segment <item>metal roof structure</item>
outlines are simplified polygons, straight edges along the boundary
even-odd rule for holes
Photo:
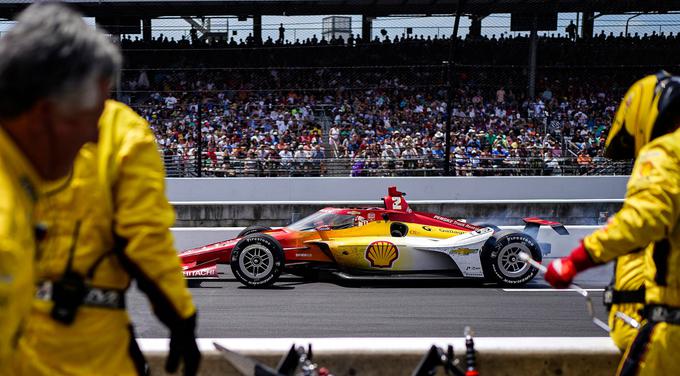
[[[538,13],[561,12],[599,12],[609,14],[618,14],[628,12],[663,12],[680,10],[680,0],[232,0],[228,1],[210,0],[172,0],[168,1],[152,0],[141,1],[113,0],[65,0],[78,8],[88,16],[132,16],[148,18],[167,16],[252,15],[294,15],[361,14],[371,16],[381,16],[403,14],[413,14],[426,15],[455,13],[460,1],[463,2],[463,14],[486,14],[520,12]],[[9,18],[32,2],[10,0],[0,3],[0,17]]]

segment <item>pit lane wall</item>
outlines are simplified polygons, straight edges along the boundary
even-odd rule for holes
[[[600,200],[623,199],[628,176],[566,176],[564,177],[361,177],[334,177],[312,178],[303,177],[285,178],[167,178],[167,193],[170,201],[181,202],[238,201],[267,202],[350,201],[356,202],[377,200],[386,195],[388,186],[396,186],[401,192],[407,192],[407,200],[513,200]]]
[[[308,215],[326,206],[382,206],[380,199],[385,195],[388,186],[397,186],[399,190],[407,193],[407,199],[414,210],[434,213],[455,218],[465,218],[472,222],[484,222],[502,225],[520,225],[523,217],[534,216],[576,225],[592,225],[604,223],[607,216],[619,210],[625,193],[626,176],[595,176],[591,177],[446,177],[324,178],[286,178],[168,179],[167,193],[177,212],[176,227],[244,227],[254,224],[269,226],[283,226],[298,218]]]
[[[233,338],[229,339],[199,339],[199,346],[203,354],[203,362],[199,375],[230,376],[241,375],[215,351],[212,343],[216,342],[229,349],[255,358],[274,368],[280,357],[288,351],[291,345],[305,346],[311,343],[315,361],[319,366],[326,367],[336,376],[348,375],[367,376],[410,376],[432,344],[446,349],[447,344],[453,345],[457,358],[464,364],[465,345],[463,338],[333,338],[297,339],[276,338],[272,339]],[[620,355],[608,337],[564,338],[539,337],[535,338],[483,338],[475,338],[478,370],[483,376],[520,375],[528,376],[541,375],[566,375],[601,376],[614,374]],[[162,371],[167,351],[168,339],[142,339],[138,341],[150,364],[154,374],[165,375]]]

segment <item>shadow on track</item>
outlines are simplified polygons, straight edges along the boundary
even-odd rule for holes
[[[491,283],[471,280],[393,280],[357,281],[337,280],[337,279],[331,282],[344,288],[359,288],[368,289],[372,288],[381,289],[393,289],[426,288],[473,288],[488,287],[492,288],[499,287]]]
[[[322,273],[308,274],[303,277],[298,275],[285,274],[272,286],[264,288],[250,288],[242,285],[229,273],[220,273],[221,278],[205,280],[192,280],[188,281],[190,288],[213,289],[230,288],[224,282],[237,284],[239,289],[284,290],[291,290],[298,286],[317,283],[329,283],[343,288],[354,289],[360,288],[365,289],[373,288],[378,289],[456,288],[482,288],[497,289],[518,287],[528,289],[537,289],[550,288],[540,280],[536,279],[522,286],[505,286],[485,281],[459,278],[449,278],[411,279],[407,278],[363,279],[359,278],[350,280],[341,278],[329,273]],[[210,282],[221,282],[219,286]]]
[[[272,285],[273,286],[263,287],[255,287],[241,286],[237,287],[237,289],[242,290],[292,290],[296,288],[294,286],[290,286]]]

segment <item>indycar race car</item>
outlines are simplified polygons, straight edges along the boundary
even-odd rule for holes
[[[465,278],[489,281],[504,285],[523,285],[537,275],[537,270],[519,258],[520,252],[525,252],[540,263],[543,253],[536,239],[540,225],[548,225],[561,234],[568,234],[560,223],[525,217],[526,226],[523,232],[500,229],[492,225],[476,225],[438,215],[412,211],[405,199],[405,194],[390,186],[384,201],[384,208],[326,208],[278,230],[254,225],[245,229],[235,238],[185,251],[180,254],[184,276],[189,279],[218,279],[217,264],[229,264],[236,279],[247,287],[265,287],[274,284],[283,272],[303,276],[312,275],[314,271],[326,271],[344,279],[381,278]]]

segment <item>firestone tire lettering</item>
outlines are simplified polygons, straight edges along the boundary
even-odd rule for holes
[[[516,277],[506,275],[499,269],[497,260],[503,248],[511,244],[516,244],[527,248],[530,252],[533,259],[540,262],[542,259],[542,255],[539,245],[533,238],[526,234],[522,233],[512,232],[506,230],[497,232],[487,242],[484,246],[482,252],[482,264],[485,277],[502,285],[515,286],[522,285],[533,279],[537,275],[538,270],[530,266],[528,270],[521,275]]]
[[[270,286],[276,282],[283,271],[284,265],[284,257],[283,250],[278,241],[271,236],[265,234],[257,233],[246,236],[237,243],[232,252],[230,265],[233,273],[237,280],[247,287],[258,288],[262,288]],[[244,249],[253,244],[258,244],[266,248],[271,252],[273,259],[273,267],[270,272],[260,278],[250,278],[241,268],[239,262],[239,258]]]

